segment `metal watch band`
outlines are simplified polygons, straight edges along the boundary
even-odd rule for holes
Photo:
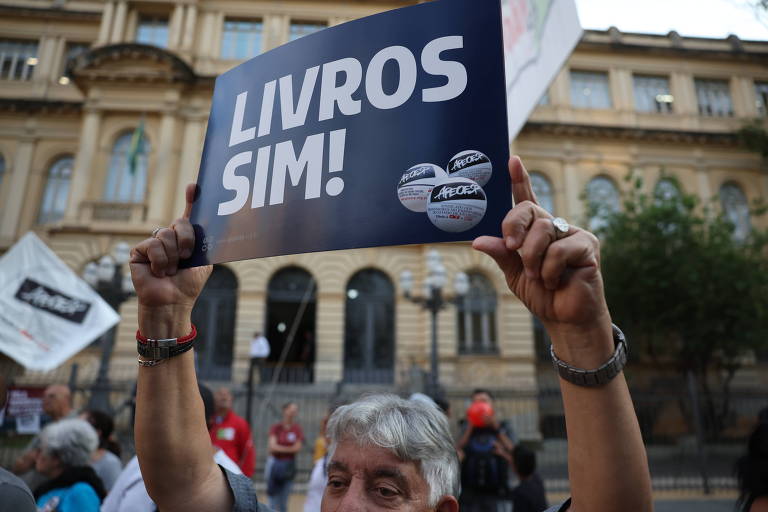
[[[567,381],[580,386],[589,387],[596,387],[604,385],[608,383],[622,371],[626,364],[628,355],[628,348],[624,334],[615,324],[612,324],[613,335],[615,344],[615,351],[609,360],[598,368],[593,370],[587,370],[574,367],[556,357],[554,346],[550,346],[550,352],[553,363],[560,377]]]

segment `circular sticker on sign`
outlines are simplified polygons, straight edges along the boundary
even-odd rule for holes
[[[423,163],[413,166],[404,172],[398,184],[397,189],[398,197],[402,205],[411,211],[416,212],[425,212],[430,193],[438,180],[447,176],[444,170],[439,166],[429,163]]]
[[[478,183],[481,187],[486,185],[490,179],[492,174],[492,164],[490,160],[484,153],[474,150],[468,150],[455,155],[449,162],[447,168],[447,175],[467,178],[471,179]]]
[[[463,232],[475,227],[483,218],[487,208],[487,201],[486,194],[478,183],[468,178],[458,177],[448,177],[439,181],[431,191],[427,207],[427,213],[430,220],[437,228],[447,232]]]

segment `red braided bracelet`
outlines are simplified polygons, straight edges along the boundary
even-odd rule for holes
[[[180,345],[194,340],[197,335],[197,331],[195,325],[191,324],[192,328],[191,332],[187,335],[182,337],[165,339],[160,340],[147,338],[141,334],[140,330],[136,330],[136,340],[141,343],[146,344],[152,342],[156,342],[160,341],[164,342],[169,345]]]

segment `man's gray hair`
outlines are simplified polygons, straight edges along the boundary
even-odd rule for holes
[[[99,442],[98,435],[93,427],[85,420],[73,418],[60,420],[45,427],[41,434],[42,448],[47,453],[58,458],[65,467],[85,466],[89,464],[91,455],[97,449]]]
[[[458,497],[460,488],[458,459],[446,417],[438,408],[421,402],[405,400],[390,394],[367,395],[351,404],[338,407],[328,420],[327,434],[331,442],[329,452],[331,459],[339,442],[350,440],[362,446],[371,445],[389,450],[400,459],[415,463],[429,487],[429,507],[436,506],[440,498],[447,495]]]

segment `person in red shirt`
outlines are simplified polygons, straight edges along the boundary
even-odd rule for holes
[[[287,512],[287,504],[296,470],[295,461],[296,454],[302,449],[304,437],[302,429],[295,421],[298,411],[297,403],[290,402],[283,405],[283,420],[271,426],[269,433],[269,451],[271,456],[267,468],[267,492],[270,507],[277,512]]]
[[[223,387],[214,392],[215,416],[209,431],[212,443],[223,450],[240,468],[243,473],[250,478],[254,474],[255,464],[255,452],[250,428],[246,420],[234,413],[232,409],[233,399],[231,391],[227,387]]]

